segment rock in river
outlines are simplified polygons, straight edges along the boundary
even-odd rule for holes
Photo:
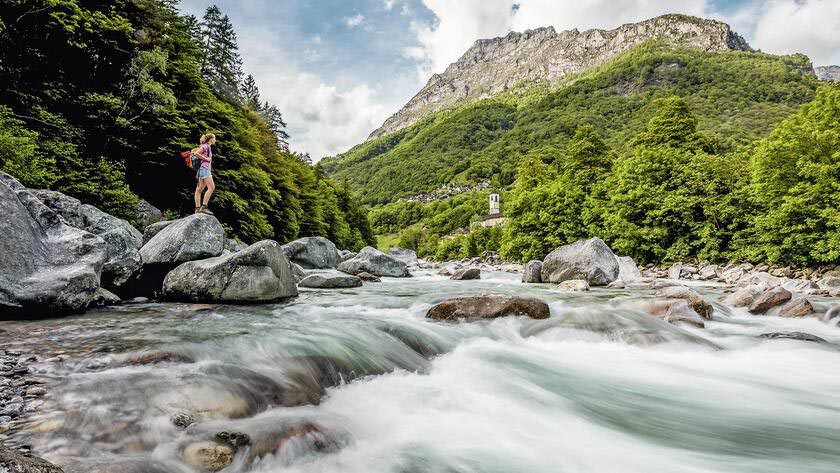
[[[218,256],[222,253],[225,241],[224,231],[217,219],[212,216],[199,213],[172,222],[157,233],[139,250],[144,265],[180,263]]]
[[[453,298],[445,300],[431,307],[425,317],[437,320],[450,320],[465,319],[469,320],[490,319],[507,316],[526,316],[536,319],[544,319],[549,317],[550,313],[549,307],[545,302],[535,298],[515,297],[491,294]]]
[[[541,274],[543,264],[541,260],[532,260],[527,262],[524,268],[522,279],[522,283],[542,283]]]
[[[12,450],[4,446],[0,442],[0,472],[17,473],[64,473],[61,468],[37,457]]]
[[[297,295],[297,290],[289,261],[277,242],[270,240],[263,240],[241,251],[218,257],[184,263],[167,274],[163,284],[163,293],[168,299],[195,302],[221,302],[250,303],[274,301]]]
[[[465,268],[456,271],[450,278],[452,280],[473,280],[480,279],[480,268]]]
[[[619,270],[619,265],[615,255],[603,241],[598,238],[593,238],[588,240],[580,240],[572,244],[561,246],[553,251],[544,259],[541,274],[541,278],[543,282],[559,283],[571,279],[582,279],[594,286],[601,286],[606,285],[618,278]]]
[[[371,247],[365,247],[354,257],[339,264],[338,269],[343,272],[354,275],[364,271],[371,274],[382,277],[409,277],[410,275],[405,263],[391,256],[385,254]]]
[[[234,449],[229,445],[211,441],[204,441],[191,444],[184,449],[183,456],[185,462],[197,468],[215,472],[223,469],[232,463],[234,454]]]
[[[671,286],[662,289],[658,294],[661,297],[672,299],[680,299],[685,300],[698,315],[705,319],[710,319],[713,311],[713,306],[695,291],[685,286]]]
[[[0,240],[0,319],[10,316],[51,316],[84,310],[92,299],[100,283],[100,271],[106,260],[107,252],[105,242],[94,234],[68,225],[59,216],[16,180],[7,174],[0,173],[0,226],[3,230],[3,236]]]
[[[418,258],[416,253],[414,250],[403,248],[397,247],[393,247],[389,249],[389,254],[390,256],[399,260],[406,264],[408,266],[416,266],[418,263]]]
[[[590,287],[587,281],[583,280],[575,279],[562,281],[558,286],[558,288],[565,291],[574,292],[585,292],[590,290]]]
[[[325,269],[336,268],[341,261],[341,254],[333,242],[326,238],[322,237],[304,237],[286,244],[282,248],[288,258],[293,262],[307,269]]]
[[[362,281],[359,277],[351,275],[328,275],[314,274],[308,276],[298,283],[300,287],[311,288],[333,289],[340,288],[350,288],[359,287],[363,285]]]
[[[749,307],[749,312],[753,314],[764,314],[774,307],[781,305],[790,300],[792,296],[791,292],[779,286],[775,286],[765,291],[756,298]]]

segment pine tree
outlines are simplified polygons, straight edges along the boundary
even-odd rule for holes
[[[201,71],[215,90],[227,98],[236,101],[240,100],[239,87],[242,75],[242,61],[238,49],[237,37],[232,24],[228,16],[222,14],[219,8],[214,5],[206,9],[201,29],[202,35],[201,39],[203,51],[201,66]]]
[[[260,111],[265,118],[270,128],[274,133],[277,138],[278,145],[284,149],[288,149],[288,143],[289,135],[284,129],[288,126],[283,119],[280,111],[276,106],[266,101],[261,108]]]
[[[249,74],[243,82],[241,92],[244,104],[246,106],[253,110],[257,111],[261,110],[260,93],[253,76]]]

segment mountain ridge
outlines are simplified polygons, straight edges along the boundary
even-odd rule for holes
[[[662,38],[687,46],[710,52],[729,50],[752,50],[745,40],[724,22],[678,14],[667,14],[636,23],[627,23],[613,29],[566,30],[559,33],[551,26],[511,33],[502,37],[478,40],[455,62],[449,65],[443,73],[433,75],[422,89],[401,109],[386,120],[381,127],[370,133],[369,140],[403,129],[424,116],[442,109],[495,95],[520,82],[528,80],[542,80],[555,81],[572,74],[604,63],[633,47],[651,39]]]

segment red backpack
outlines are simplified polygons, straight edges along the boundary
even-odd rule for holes
[[[201,159],[195,156],[190,150],[180,153],[185,165],[191,169],[196,172],[198,171],[201,165]]]

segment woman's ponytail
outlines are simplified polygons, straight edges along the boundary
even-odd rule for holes
[[[206,135],[202,135],[200,138],[199,143],[201,144],[205,144],[207,140]]]

